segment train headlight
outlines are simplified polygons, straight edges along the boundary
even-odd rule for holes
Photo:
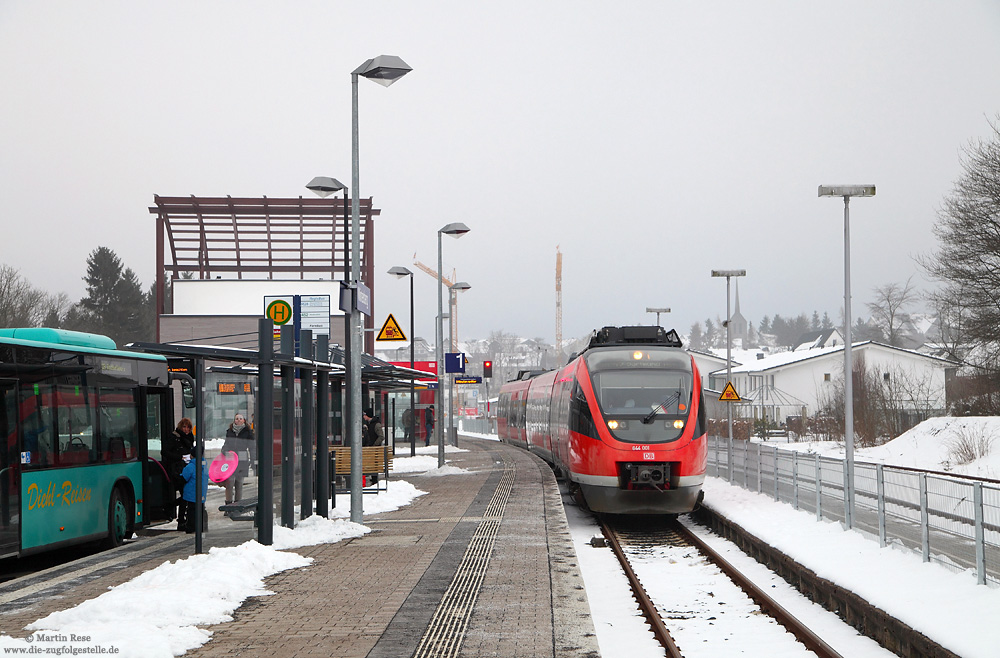
[[[639,360],[643,358],[644,354],[642,351],[634,351],[632,356],[634,360]]]
[[[684,425],[685,425],[684,420],[678,419],[673,421],[673,427],[678,430],[683,429]]]
[[[628,425],[627,421],[611,419],[607,423],[609,429],[614,430],[622,429],[623,430],[628,430]]]

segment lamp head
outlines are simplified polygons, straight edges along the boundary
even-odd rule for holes
[[[314,178],[307,184],[306,188],[312,191],[319,196],[324,198],[338,191],[347,189],[345,185],[341,183],[336,179],[328,177],[319,176]]]
[[[457,292],[462,292],[472,288],[469,283],[462,281],[463,282],[458,282],[450,286],[450,290]]]
[[[875,196],[876,188],[874,185],[820,185],[818,189],[818,196],[853,197],[853,196],[864,197],[870,197]]]
[[[381,55],[373,59],[369,59],[352,73],[368,78],[381,85],[387,87],[412,70],[400,57],[389,55]]]
[[[740,270],[711,270],[711,277],[737,277],[746,275],[746,269],[742,269]]]
[[[413,273],[408,268],[400,266],[394,266],[387,272],[391,275],[401,278],[407,276],[412,276]]]
[[[441,228],[438,232],[448,235],[450,235],[456,238],[460,237],[471,230],[470,228],[463,223],[459,222],[451,223]]]

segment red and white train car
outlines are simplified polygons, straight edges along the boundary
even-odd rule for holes
[[[579,489],[590,508],[596,512],[627,514],[673,514],[691,511],[700,499],[706,464],[706,420],[698,369],[673,330],[645,327],[606,327],[594,333],[588,348],[559,370],[525,373],[500,388],[497,429],[501,440],[534,451]]]

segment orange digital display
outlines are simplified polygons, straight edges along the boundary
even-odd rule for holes
[[[232,394],[243,393],[248,394],[252,392],[251,385],[249,382],[217,382],[217,393],[222,394]]]

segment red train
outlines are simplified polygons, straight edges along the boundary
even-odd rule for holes
[[[625,514],[673,514],[691,511],[701,498],[706,465],[706,416],[698,371],[691,356],[683,350],[677,332],[650,326],[632,327],[606,327],[594,333],[588,347],[561,369],[550,371],[529,371],[501,387],[498,405],[498,432],[501,440],[531,450],[550,463],[582,495],[593,512]]]

